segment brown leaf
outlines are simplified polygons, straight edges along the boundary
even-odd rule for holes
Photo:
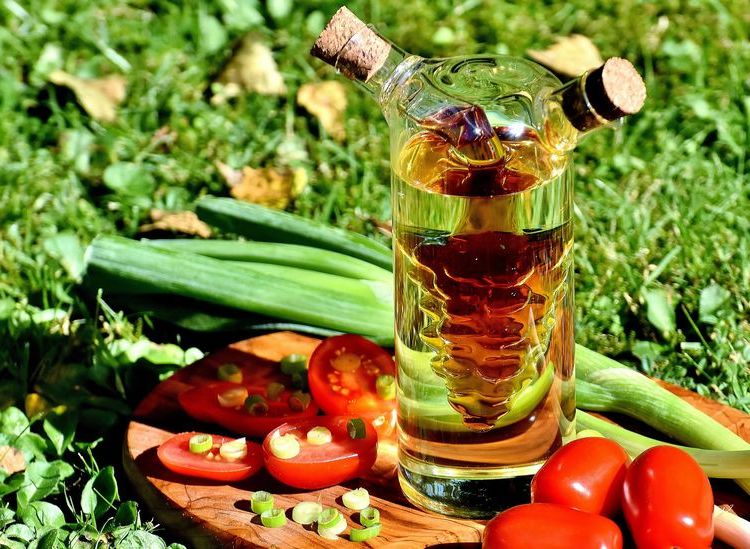
[[[250,34],[245,36],[216,81],[222,85],[220,89],[211,99],[213,104],[220,104],[228,98],[238,96],[244,91],[254,92],[266,95],[282,95],[286,93],[286,86],[269,47],[260,41],[256,35]]]
[[[7,445],[0,446],[0,468],[6,471],[9,475],[14,473],[24,471],[26,468],[26,463],[25,458],[21,450]]]
[[[325,82],[304,84],[297,92],[297,103],[318,119],[325,130],[336,139],[340,140],[345,137],[345,129],[343,123],[343,114],[347,105],[345,89],[338,81],[327,81]]]
[[[157,209],[151,209],[150,214],[153,223],[143,225],[139,228],[139,232],[143,233],[157,230],[174,232],[198,236],[202,238],[208,238],[212,235],[210,227],[200,220],[194,212],[187,211],[177,212],[168,212]]]
[[[82,108],[94,119],[105,122],[111,122],[117,119],[116,107],[125,99],[127,81],[122,75],[113,75],[97,79],[82,79],[61,70],[56,70],[49,74],[49,80],[56,85],[67,87],[73,91]]]
[[[276,208],[283,209],[287,207],[292,199],[299,195],[307,185],[307,171],[302,168],[259,168],[245,167],[240,170],[236,170],[218,161],[217,168],[230,186],[230,194],[235,198],[244,201]]]
[[[554,44],[544,50],[527,50],[528,56],[559,74],[572,77],[577,76],[588,70],[596,68],[603,64],[603,60],[597,47],[590,39],[583,35],[577,34],[566,37],[559,37]]]

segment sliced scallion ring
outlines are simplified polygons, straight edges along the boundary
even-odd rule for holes
[[[244,402],[244,406],[246,410],[250,415],[257,416],[264,415],[268,412],[269,408],[268,404],[266,400],[263,396],[255,394],[247,397]]]
[[[302,354],[294,353],[281,358],[280,365],[282,373],[289,375],[292,375],[306,372],[308,357]]]
[[[282,392],[284,391],[285,387],[283,384],[276,382],[271,382],[268,386],[266,390],[267,396],[269,400],[277,400]]]
[[[352,528],[350,532],[350,541],[355,542],[359,542],[366,541],[373,538],[379,536],[381,529],[381,525],[382,524],[378,523],[371,526],[360,529],[356,528]]]
[[[306,436],[307,442],[313,445],[318,446],[330,443],[332,440],[332,435],[331,431],[327,428],[323,426],[316,426],[309,430]]]
[[[346,492],[342,497],[342,501],[344,506],[352,510],[359,511],[363,510],[369,507],[370,503],[370,499],[368,491],[364,488],[359,488]]]
[[[212,448],[213,444],[213,440],[211,435],[205,434],[198,434],[193,436],[189,440],[189,450],[191,453],[200,454],[207,452]]]
[[[318,534],[327,539],[337,539],[338,536],[345,531],[347,524],[342,514],[337,509],[326,508],[321,514],[318,521]]]
[[[391,400],[396,398],[396,381],[394,376],[389,374],[385,374],[383,375],[379,375],[376,379],[376,390],[379,397],[384,400]]]
[[[364,421],[360,418],[356,418],[354,419],[350,419],[347,423],[347,429],[349,436],[353,439],[361,439],[365,438],[366,434],[366,427]]]
[[[260,513],[261,522],[265,527],[274,528],[282,527],[286,524],[287,520],[285,513],[283,509],[273,508]]]
[[[290,459],[296,456],[300,453],[300,444],[296,437],[292,434],[287,434],[274,437],[271,438],[269,445],[271,453],[276,457],[280,459]]]
[[[266,491],[255,491],[251,497],[251,510],[257,514],[261,514],[273,508],[274,498],[272,494]]]
[[[311,398],[310,394],[299,391],[295,391],[289,398],[288,402],[290,409],[294,411],[301,412],[307,409],[311,402]]]
[[[372,507],[368,507],[359,512],[359,520],[362,525],[366,527],[369,527],[380,523],[380,514],[377,508]]]
[[[341,514],[337,509],[331,508],[324,508],[321,512],[318,519],[318,523],[319,527],[329,528],[337,524],[339,520],[343,518]]]
[[[322,506],[319,502],[306,501],[298,503],[293,509],[292,514],[292,520],[299,524],[308,525],[318,521],[322,510]]]
[[[217,369],[217,378],[224,381],[228,381],[236,383],[242,383],[243,379],[242,373],[240,369],[237,365],[231,363],[223,364]]]
[[[241,386],[231,388],[217,395],[218,403],[223,407],[237,407],[243,405],[248,396],[247,388]]]
[[[229,460],[240,460],[247,456],[247,446],[246,439],[243,437],[222,444],[219,449],[219,453],[222,458]]]

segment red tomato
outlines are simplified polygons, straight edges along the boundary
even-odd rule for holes
[[[189,439],[200,432],[188,432],[175,435],[160,445],[157,451],[158,458],[165,467],[174,472],[183,475],[228,482],[243,480],[258,472],[263,466],[262,452],[259,444],[247,441],[247,456],[239,461],[228,461],[219,455],[220,445],[235,439],[213,434],[213,447],[211,451],[214,457],[209,459],[206,454],[196,454],[189,451]]]
[[[613,517],[619,513],[622,488],[629,460],[628,455],[620,445],[608,439],[591,437],[575,440],[557,450],[535,475],[531,483],[531,501],[535,503],[552,503],[564,505],[581,511]]]
[[[622,535],[617,525],[611,520],[605,517],[579,511],[560,505],[541,503],[519,505],[503,512],[488,522],[484,531],[482,549],[489,549],[621,549],[623,544]]]
[[[263,443],[263,452],[266,468],[280,482],[297,488],[308,489],[317,489],[330,486],[365,475],[371,470],[377,455],[377,436],[373,427],[366,421],[366,437],[359,439],[351,439],[347,429],[347,423],[350,417],[334,417],[326,416],[310,420],[285,424],[268,434]],[[298,455],[289,459],[282,459],[271,454],[270,441],[274,436],[292,434],[297,437],[301,447]],[[307,442],[306,436],[308,431],[315,426],[324,426],[332,432],[332,442],[322,445],[312,445]]]
[[[627,523],[639,549],[667,549],[673,547],[684,549],[702,549],[710,547],[713,539],[713,494],[707,476],[691,456],[678,448],[667,446],[658,446],[647,450],[637,457],[628,469],[624,484],[622,505]]]
[[[379,397],[376,388],[376,379],[381,375],[395,376],[395,364],[391,355],[374,343],[360,336],[347,334],[331,337],[325,340],[316,348],[309,360],[308,379],[311,393],[322,409],[329,415],[360,415],[374,413],[385,413],[395,409],[396,403],[395,398],[385,400]]]
[[[261,437],[285,422],[315,416],[318,412],[318,407],[313,400],[304,411],[299,412],[291,410],[288,404],[288,400],[291,393],[285,389],[276,400],[268,400],[269,411],[262,415],[250,415],[243,406],[235,407],[224,407],[219,404],[218,395],[232,388],[244,386],[248,389],[248,395],[258,394],[266,397],[266,387],[241,385],[230,382],[220,382],[204,386],[194,387],[183,392],[178,395],[179,402],[185,412],[196,420],[215,423],[233,432],[249,436]]]

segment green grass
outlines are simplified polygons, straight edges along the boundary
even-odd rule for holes
[[[124,5],[101,1],[7,1],[0,10],[0,264],[0,402],[22,406],[26,392],[42,392],[54,403],[67,397],[51,380],[75,380],[79,425],[76,442],[95,441],[109,426],[93,421],[92,409],[108,411],[112,425],[118,425],[145,386],[128,382],[145,370],[155,379],[164,370],[154,352],[133,362],[122,350],[142,336],[164,339],[140,320],[99,309],[79,295],[71,274],[76,268],[77,249],[99,233],[133,234],[149,208],[188,209],[198,195],[227,192],[214,164],[217,159],[234,166],[293,163],[309,170],[311,185],[292,207],[299,213],[382,238],[371,221],[390,217],[386,127],[374,103],[348,82],[347,141],[336,143],[294,104],[295,91],[304,82],[340,77],[307,55],[312,39],[337,2],[295,2],[290,14],[274,19],[265,3],[235,0],[198,3],[136,0]],[[580,32],[592,38],[605,56],[620,55],[631,58],[647,77],[649,97],[645,109],[617,133],[603,132],[587,140],[576,153],[577,341],[653,374],[750,411],[750,192],[746,152],[750,147],[750,16],[743,1],[570,2],[413,1],[406,13],[403,2],[389,1],[349,3],[352,9],[410,52],[430,56],[489,51],[523,56],[526,49],[546,47],[557,35]],[[232,43],[250,29],[271,44],[289,90],[286,97],[245,96],[218,107],[208,103],[206,89],[229,54]],[[66,90],[48,85],[45,74],[58,67],[80,76],[126,74],[129,93],[114,124],[91,121]],[[104,170],[114,162],[132,162],[154,176],[155,190],[147,197],[110,192],[102,183]],[[94,453],[102,464],[116,463],[119,440],[108,439]],[[176,133],[175,142],[155,146],[152,135],[165,125]],[[225,32],[204,33],[211,16]],[[257,8],[241,20],[235,3]],[[72,445],[66,454],[72,461],[83,449]],[[275,1],[270,11],[275,13],[289,2]]]

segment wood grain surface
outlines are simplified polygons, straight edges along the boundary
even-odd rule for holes
[[[358,526],[356,514],[343,508],[340,497],[347,490],[363,485],[370,491],[373,505],[381,511],[382,535],[358,546],[403,549],[431,548],[438,549],[478,547],[483,527],[482,521],[459,520],[423,512],[410,505],[401,494],[396,477],[396,449],[393,443],[380,444],[378,461],[367,479],[315,491],[301,491],[281,485],[264,472],[242,482],[226,484],[178,476],[162,466],[156,455],[156,448],[174,433],[202,428],[181,411],[176,399],[178,393],[205,380],[216,380],[214,371],[220,364],[231,362],[239,365],[266,366],[291,353],[310,354],[319,340],[288,332],[278,332],[235,343],[183,369],[157,386],[139,405],[128,428],[123,449],[123,464],[132,485],[160,523],[171,529],[193,547],[202,548],[227,547],[277,547],[282,548],[340,547],[346,535],[335,541],[325,540],[309,527],[304,527],[291,521],[283,528],[271,529],[263,527],[249,507],[249,497],[253,491],[262,489],[274,493],[278,506],[289,510],[287,514],[291,520],[291,508],[300,501],[320,500],[323,505],[334,506],[343,511],[350,525]],[[739,411],[675,386],[661,383],[668,389],[750,441],[750,416]],[[750,500],[730,482],[714,483],[717,503],[729,503],[741,515],[750,516]],[[218,432],[215,427],[205,426],[206,432]]]

